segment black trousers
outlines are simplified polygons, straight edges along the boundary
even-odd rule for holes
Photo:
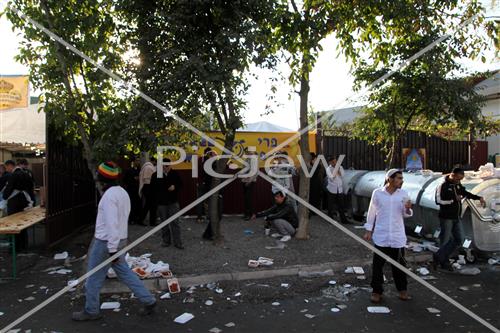
[[[254,182],[249,182],[251,183],[243,183],[244,204],[244,216],[246,217],[250,217],[252,216],[254,212],[253,205],[253,194]]]
[[[23,193],[20,193],[15,196],[11,198],[7,201],[7,214],[12,215],[16,213],[21,212],[28,206],[28,202],[26,198]],[[26,229],[19,234],[15,236],[16,248],[17,250],[26,249],[28,246],[28,234]]]
[[[338,193],[334,194],[332,193],[328,193],[328,215],[333,218],[333,216],[336,209],[339,213],[341,223],[346,223],[348,222],[344,211],[344,197],[343,193]]]
[[[138,194],[138,189],[136,188],[131,189],[133,190],[127,191],[129,195],[131,204],[131,209],[129,217],[129,223],[132,224],[143,222],[140,219],[142,215],[142,203],[141,199]]]
[[[154,197],[153,190],[151,184],[144,184],[142,189],[142,193],[144,197],[145,201],[145,203],[140,217],[138,223],[143,223],[144,219],[149,211],[149,224],[152,226],[156,225],[156,212],[157,208],[156,201]]]
[[[373,289],[373,293],[382,294],[383,292],[383,268],[386,260],[375,253],[373,258],[372,277],[371,286]],[[375,247],[394,260],[406,267],[406,261],[404,258],[404,248],[398,248],[382,247],[375,245]],[[398,291],[407,291],[407,277],[405,273],[399,269],[392,265],[391,264],[393,278]]]
[[[179,219],[177,218],[162,229],[162,238],[163,242],[167,244],[171,244],[173,238],[174,245],[178,246],[182,246],[181,233],[179,223]],[[158,205],[158,214],[162,222],[166,220],[171,216],[179,212],[180,208],[178,203],[173,203],[166,205]]]

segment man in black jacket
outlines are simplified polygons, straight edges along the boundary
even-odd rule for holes
[[[434,254],[433,264],[436,269],[438,264],[443,268],[452,271],[453,269],[449,261],[449,257],[457,248],[463,244],[464,240],[464,235],[462,223],[460,219],[462,211],[462,199],[467,198],[467,199],[480,200],[481,204],[485,207],[485,202],[483,198],[466,191],[465,187],[460,183],[464,176],[464,170],[460,168],[454,168],[451,174],[445,177],[444,182],[436,188],[436,202],[440,207],[439,214],[441,231],[440,234],[440,248],[438,252]]]
[[[15,162],[12,160],[8,160],[4,162],[5,168],[5,172],[0,179],[0,192],[4,189],[7,183],[9,178],[11,177],[12,173],[15,168]]]
[[[8,216],[22,211],[29,206],[33,206],[35,197],[34,192],[34,181],[30,173],[25,170],[19,162],[13,171],[8,180],[3,192],[3,199],[7,201],[7,210]]]
[[[153,173],[151,179],[151,183],[158,214],[162,222],[166,220],[171,216],[177,213],[180,209],[178,195],[181,185],[181,181],[180,177],[176,171],[172,169],[171,165],[163,165],[163,174],[162,178],[158,178],[157,172]],[[177,218],[162,229],[162,246],[167,247],[171,245],[172,239],[175,247],[179,249],[184,249],[181,239],[180,228],[178,223],[179,219]],[[165,163],[170,163],[170,159],[166,158],[162,160]]]
[[[268,223],[280,233],[278,234],[273,234],[277,237],[281,236],[280,241],[285,242],[291,239],[291,237],[295,234],[298,227],[298,218],[294,207],[287,199],[286,195],[279,191],[274,194],[275,205],[268,209],[253,216],[256,217],[264,217]]]

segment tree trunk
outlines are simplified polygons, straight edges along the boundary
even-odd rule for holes
[[[217,191],[210,196],[209,201],[209,217],[212,229],[214,241],[214,245],[223,245],[224,239],[221,228],[221,221],[222,213],[221,209],[223,209],[221,200],[223,200],[222,193],[221,191]],[[224,147],[231,152],[233,144],[235,135],[235,131],[231,129],[225,135],[225,142]],[[225,173],[227,163],[228,159],[220,159],[216,164],[216,171],[221,174]],[[212,180],[211,189],[212,189],[221,183],[221,179],[215,176]]]
[[[307,64],[303,62],[299,96],[300,96],[300,129],[307,128],[309,124],[308,119],[308,95],[310,87],[309,86],[309,79],[307,75]],[[298,209],[299,227],[296,234],[296,239],[308,239],[309,209],[298,202]],[[308,202],[309,202],[310,179],[305,174],[303,168],[300,168],[299,179],[299,197]],[[301,153],[307,166],[310,162],[309,131],[307,131],[301,134],[299,144]]]

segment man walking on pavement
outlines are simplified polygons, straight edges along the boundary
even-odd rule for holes
[[[376,248],[397,262],[406,267],[406,261],[404,257],[404,250],[407,240],[405,232],[404,218],[413,216],[413,212],[411,208],[411,202],[407,193],[401,189],[403,182],[403,176],[401,171],[397,169],[390,169],[386,174],[386,185],[375,190],[372,195],[367,215],[367,220],[364,226],[366,231],[364,237],[366,241],[372,240]],[[380,303],[382,298],[384,277],[383,276],[383,267],[386,261],[381,256],[374,254],[373,261],[371,286],[373,290],[370,300],[374,303]],[[407,291],[407,278],[404,272],[392,265],[391,264],[393,278],[401,300],[410,300]]]
[[[104,193],[99,203],[94,236],[88,252],[88,271],[93,269],[126,245],[128,234],[128,218],[130,211],[130,200],[126,191],[116,183],[121,171],[114,162],[106,162],[100,164],[98,168],[98,180],[102,183]],[[136,274],[129,267],[125,259],[125,254],[114,260],[111,264],[104,267],[89,277],[86,282],[85,287],[86,300],[84,310],[73,313],[72,319],[76,321],[85,321],[101,319],[99,294],[105,280],[110,265],[116,273],[120,281],[128,286],[134,294],[144,306],[140,311],[141,315],[153,314],[156,303],[154,296],[147,290]]]
[[[445,177],[443,183],[439,185],[436,189],[435,199],[440,208],[439,212],[440,226],[440,248],[437,252],[433,254],[433,265],[436,270],[438,265],[445,270],[453,271],[453,268],[449,261],[450,256],[457,248],[463,244],[464,240],[464,233],[462,223],[460,218],[462,213],[462,199],[480,200],[484,208],[486,204],[483,198],[467,191],[460,181],[464,178],[464,170],[458,167],[453,169],[451,174]]]
[[[139,176],[139,195],[142,199],[144,203],[143,208],[141,215],[139,219],[139,224],[145,225],[144,220],[149,211],[149,223],[152,227],[156,225],[156,207],[154,201],[153,192],[150,185],[151,179],[152,174],[156,171],[156,158],[150,158],[150,161],[145,163],[142,167]]]
[[[180,209],[178,195],[182,183],[177,171],[173,170],[171,165],[168,164],[171,160],[164,157],[163,162],[167,164],[163,164],[163,174],[162,178],[159,178],[156,172],[152,175],[151,182],[152,187],[156,201],[158,214],[162,222],[166,220],[171,216],[177,213]],[[179,249],[184,249],[182,244],[179,223],[179,219],[177,218],[162,229],[162,246],[167,247],[171,245],[173,237],[174,246]]]

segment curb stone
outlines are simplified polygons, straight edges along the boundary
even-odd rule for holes
[[[349,266],[366,266],[371,264],[371,258],[363,260],[338,262],[331,262],[309,265],[297,265],[274,269],[225,273],[217,273],[198,275],[192,275],[177,277],[181,288],[185,288],[213,282],[228,281],[239,281],[246,280],[267,279],[277,277],[293,276],[306,277],[333,276],[335,271],[342,271]],[[106,280],[104,285],[101,290],[101,294],[106,294],[129,293],[130,291],[127,286],[116,280]],[[143,282],[146,288],[151,291],[162,291],[168,289],[166,279],[144,279]],[[427,254],[420,254],[418,255],[412,255],[407,257],[407,261],[413,263],[420,263],[430,261],[433,255]]]

